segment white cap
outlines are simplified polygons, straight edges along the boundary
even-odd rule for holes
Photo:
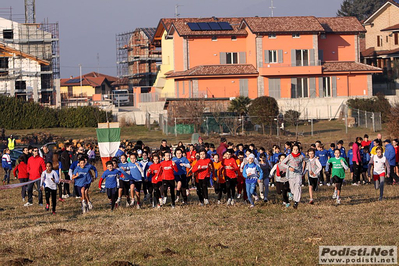
[[[249,158],[253,158],[254,159],[255,158],[254,154],[251,153],[248,157]]]

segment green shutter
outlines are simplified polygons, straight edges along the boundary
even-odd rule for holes
[[[220,52],[220,64],[226,64],[226,53],[224,52]]]
[[[332,97],[337,97],[337,78],[338,77],[334,76],[332,78]]]
[[[297,50],[293,49],[291,51],[291,66],[296,66],[296,51]]]

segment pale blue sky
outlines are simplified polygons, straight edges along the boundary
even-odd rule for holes
[[[99,53],[100,72],[111,75],[116,75],[116,47],[115,34],[131,31],[138,27],[156,27],[160,19],[166,17],[174,17],[175,4],[182,5],[178,8],[181,17],[209,17],[213,16],[222,17],[256,16],[270,16],[271,0],[78,0],[36,0],[36,14],[37,22],[41,22],[48,18],[49,22],[59,22],[60,26],[61,72],[61,77],[66,78],[71,75],[76,76],[80,74],[78,64],[82,64],[83,72],[97,71],[97,53]],[[342,0],[274,0],[274,16],[302,16],[306,15],[321,16],[334,16],[339,8]],[[23,18],[24,10],[24,0],[1,0],[0,8],[6,8],[13,7],[13,14],[20,14],[16,18]]]

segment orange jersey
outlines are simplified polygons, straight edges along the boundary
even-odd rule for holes
[[[213,172],[213,180],[221,184],[221,183],[225,183],[225,179],[223,171],[223,169],[221,161],[217,162],[213,162],[214,171]]]
[[[192,163],[196,158],[196,151],[194,150],[192,151],[190,151],[186,153],[186,156],[190,163]]]

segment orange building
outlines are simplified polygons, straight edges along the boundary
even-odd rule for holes
[[[276,98],[283,109],[302,109],[302,114],[320,118],[331,117],[340,104],[349,97],[372,96],[372,73],[380,73],[381,69],[360,63],[359,34],[366,31],[355,17],[320,18],[308,16],[306,17],[259,17],[237,18],[192,18],[164,19],[160,21],[154,36],[154,41],[161,41],[162,49],[162,64],[157,80],[165,79],[160,96],[182,98],[209,97],[236,97],[241,95],[254,98],[266,95]],[[326,104],[331,106],[326,109]],[[305,105],[310,107],[305,110]]]

